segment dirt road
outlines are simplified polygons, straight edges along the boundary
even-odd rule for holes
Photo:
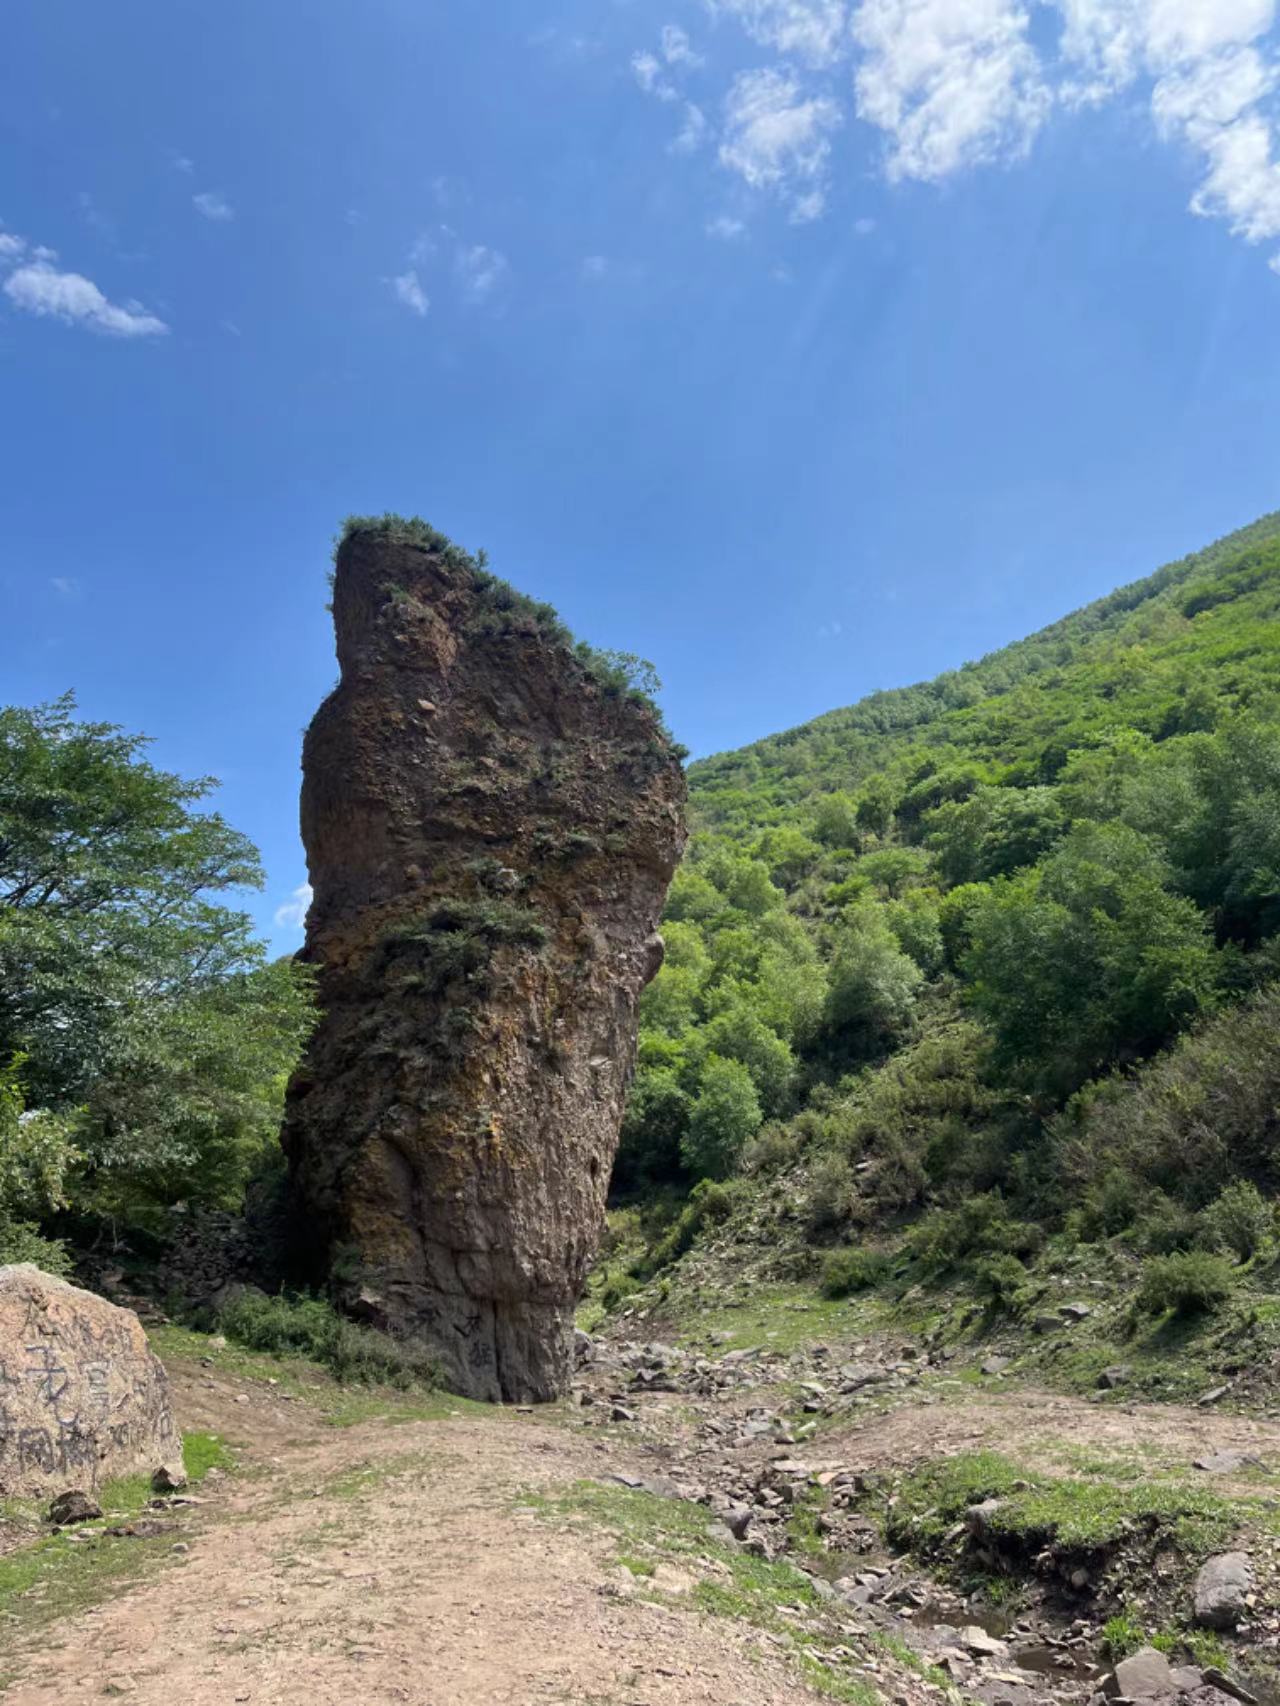
[[[204,1382],[189,1394],[184,1413],[248,1441],[246,1475],[233,1479],[201,1512],[186,1553],[101,1607],[44,1629],[11,1663],[21,1673],[6,1697],[11,1706],[33,1706],[119,1694],[143,1706],[382,1706],[504,1706],[536,1702],[772,1706],[811,1698],[794,1670],[748,1629],[616,1595],[611,1583],[609,1542],[547,1522],[520,1502],[528,1492],[553,1493],[606,1470],[596,1446],[553,1421],[527,1416],[460,1417],[405,1424],[323,1429],[301,1405],[286,1406],[255,1390],[248,1405],[234,1406],[242,1381],[212,1392]]]
[[[173,1368],[184,1424],[218,1433],[240,1446],[240,1473],[215,1482],[158,1570],[104,1594],[97,1606],[30,1631],[6,1657],[9,1706],[120,1696],[151,1706],[384,1706],[528,1706],[541,1701],[613,1706],[782,1706],[816,1699],[784,1639],[747,1623],[694,1609],[686,1587],[636,1580],[618,1566],[619,1542],[598,1528],[549,1519],[539,1502],[561,1498],[582,1482],[671,1468],[704,1475],[725,1448],[708,1446],[703,1423],[755,1402],[751,1388],[713,1402],[674,1392],[646,1395],[634,1426],[600,1428],[607,1404],[582,1413],[445,1413],[439,1419],[327,1426],[317,1409],[261,1382],[191,1364]],[[976,1393],[930,1407],[913,1397],[826,1434],[821,1449],[863,1469],[894,1467],[975,1447],[1015,1445],[1028,1462],[1060,1467],[1063,1442],[1105,1453],[1122,1445],[1149,1454],[1150,1464],[1188,1465],[1201,1452],[1229,1448],[1280,1461],[1280,1427],[1274,1422],[1142,1404],[1107,1410],[1081,1400],[1022,1389]],[[838,1660],[849,1700],[869,1700],[868,1677],[895,1706],[922,1706],[943,1692],[927,1677],[866,1650]],[[771,1447],[763,1439],[733,1451],[737,1475]],[[1036,1697],[1055,1696],[1059,1685],[1045,1678]],[[1214,1480],[1223,1493],[1237,1490],[1230,1475]]]

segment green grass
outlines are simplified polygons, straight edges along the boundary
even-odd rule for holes
[[[802,1651],[798,1656],[798,1665],[807,1682],[815,1691],[828,1698],[849,1703],[849,1706],[878,1706],[881,1697],[873,1685],[859,1677],[844,1676],[812,1653]]]
[[[827,1507],[828,1497],[821,1489],[811,1488],[804,1491],[799,1496],[787,1524],[789,1538],[793,1548],[808,1556],[821,1556],[825,1553],[824,1537],[818,1521]]]
[[[200,1484],[212,1468],[227,1472],[233,1468],[235,1461],[232,1453],[219,1436],[202,1432],[192,1432],[183,1434],[184,1463],[189,1483],[194,1486]]]
[[[419,1387],[406,1390],[366,1384],[344,1385],[328,1368],[299,1352],[276,1353],[249,1349],[230,1340],[180,1327],[168,1326],[152,1329],[149,1335],[153,1347],[164,1362],[180,1361],[209,1362],[212,1372],[236,1380],[263,1385],[274,1382],[274,1390],[319,1411],[322,1420],[332,1426],[345,1427],[376,1420],[396,1423],[444,1419],[455,1414],[492,1414],[492,1407],[443,1392]]]
[[[99,1601],[140,1577],[162,1558],[172,1555],[172,1547],[181,1537],[181,1520],[167,1532],[150,1538],[110,1535],[106,1529],[138,1517],[152,1495],[149,1476],[137,1475],[107,1480],[97,1493],[105,1518],[41,1537],[0,1558],[0,1621],[14,1635],[26,1634]],[[224,1443],[214,1435],[196,1432],[183,1435],[184,1461],[190,1483],[199,1485],[211,1468],[230,1469],[234,1462]],[[30,1521],[37,1507],[24,1504],[22,1514]],[[167,1527],[175,1520],[168,1515],[161,1516]]]
[[[677,1301],[674,1306],[683,1340],[702,1343],[714,1332],[732,1335],[725,1348],[759,1348],[787,1353],[815,1343],[861,1336],[887,1326],[908,1332],[908,1318],[894,1301],[881,1293],[864,1293],[848,1299],[826,1299],[804,1285],[792,1284],[754,1287],[743,1295],[741,1305],[691,1306],[686,1315]]]
[[[1072,1554],[1101,1552],[1132,1536],[1157,1534],[1189,1559],[1200,1558],[1231,1536],[1249,1512],[1201,1485],[1182,1478],[1161,1475],[1126,1481],[1117,1480],[1109,1461],[1096,1479],[1085,1476],[1044,1477],[996,1452],[983,1451],[929,1463],[905,1477],[898,1486],[895,1504],[885,1510],[885,1533],[895,1545],[928,1556],[946,1552],[954,1526],[963,1521],[967,1508],[990,1498],[1001,1501],[985,1520],[990,1536],[1017,1552],[1051,1546]]]

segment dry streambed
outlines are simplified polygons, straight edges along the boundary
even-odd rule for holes
[[[1102,1689],[1141,1685],[1150,1698],[1205,1690],[1273,1699],[1280,1621],[1280,1495],[1270,1473],[1280,1462],[1280,1426],[1218,1411],[1125,1403],[1121,1394],[1094,1402],[1011,1387],[997,1367],[958,1374],[941,1359],[933,1366],[902,1345],[692,1352],[672,1345],[582,1342],[581,1398],[587,1423],[638,1438],[673,1487],[705,1505],[755,1556],[792,1561],[810,1574],[817,1594],[833,1597],[968,1692],[990,1700],[1088,1699]],[[1155,1642],[1142,1674],[1113,1675],[1116,1661]]]

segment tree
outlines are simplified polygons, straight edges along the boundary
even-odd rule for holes
[[[685,865],[676,872],[668,894],[665,917],[674,921],[696,921],[709,919],[724,908],[725,900],[718,888],[697,867]]]
[[[812,827],[813,836],[826,847],[858,850],[862,841],[857,819],[857,807],[853,798],[845,792],[835,792],[824,796],[817,802]]]
[[[1004,1052],[1034,1085],[1061,1096],[1112,1066],[1141,1058],[1169,1040],[1182,1025],[1213,1004],[1220,971],[1205,920],[1192,902],[1167,890],[1168,869],[1154,844],[1123,824],[1079,824],[1043,865],[994,883],[976,902],[970,916],[971,946],[963,962],[973,1005],[990,1024]]]
[[[673,1180],[679,1176],[682,1163],[682,1140],[688,1126],[691,1100],[680,1084],[678,1073],[670,1066],[640,1066],[627,1105],[614,1175],[614,1185],[627,1188],[651,1181]]]
[[[828,1026],[848,1052],[861,1058],[874,1054],[908,1026],[924,975],[912,959],[902,951],[880,908],[869,906],[853,909],[836,938],[831,961],[827,1016]]]
[[[703,1065],[700,1091],[691,1109],[687,1130],[680,1145],[686,1167],[697,1178],[724,1178],[736,1167],[744,1144],[762,1123],[762,1111],[751,1076],[744,1064],[709,1053]]]
[[[20,1057],[25,1099],[37,1108],[74,1114],[82,1186],[109,1173],[180,1181],[184,1192],[202,1175],[205,1196],[225,1200],[246,1154],[273,1133],[283,1083],[311,1023],[310,977],[289,963],[270,965],[246,915],[219,900],[228,891],[262,885],[257,850],[218,815],[193,810],[215,787],[210,779],[187,781],[147,763],[144,738],[103,723],[79,723],[69,695],[46,707],[0,709],[0,1064]]]
[[[928,817],[928,845],[936,852],[941,876],[947,885],[959,885],[1006,875],[1039,859],[1062,834],[1067,824],[1054,789],[1042,786],[1020,789],[983,786],[964,801],[947,801]]]
[[[710,1055],[740,1062],[749,1072],[764,1115],[775,1118],[786,1112],[796,1067],[791,1049],[743,1000],[708,1023],[704,1033]]]

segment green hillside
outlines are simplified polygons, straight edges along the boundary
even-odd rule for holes
[[[935,771],[966,762],[1011,786],[1053,780],[1066,750],[1095,742],[1100,731],[1117,726],[1141,729],[1156,739],[1202,727],[1226,708],[1243,708],[1273,695],[1280,680],[1280,631],[1272,628],[1280,595],[1276,550],[1280,535],[1280,512],[1275,512],[1213,545],[1128,586],[993,654],[916,686],[877,693],[799,727],[691,766],[690,780],[698,822],[745,834],[804,813],[826,792],[857,787],[878,769],[907,774],[932,762]]]
[[[1090,1225],[1164,1227],[1175,1246],[1206,1241],[1189,1223],[1227,1190],[1273,1192],[1280,1183],[1272,1136],[1280,1050],[1256,1015],[1280,961],[1280,517],[1277,513],[1004,649],[925,684],[884,693],[690,769],[694,841],[669,897],[666,965],[644,999],[640,1059],[616,1180],[621,1193],[800,1168],[814,1243],[950,1216],[1003,1226],[1057,1227],[1071,1208]],[[1179,1170],[1168,1158],[1197,1144],[1171,1126],[1203,1119],[1205,1098],[1227,1139],[1202,1147],[1205,1164]],[[973,1247],[1016,1261],[1040,1234],[987,1230]],[[1248,1034],[1251,1056],[1242,1062],[1231,1039]]]

